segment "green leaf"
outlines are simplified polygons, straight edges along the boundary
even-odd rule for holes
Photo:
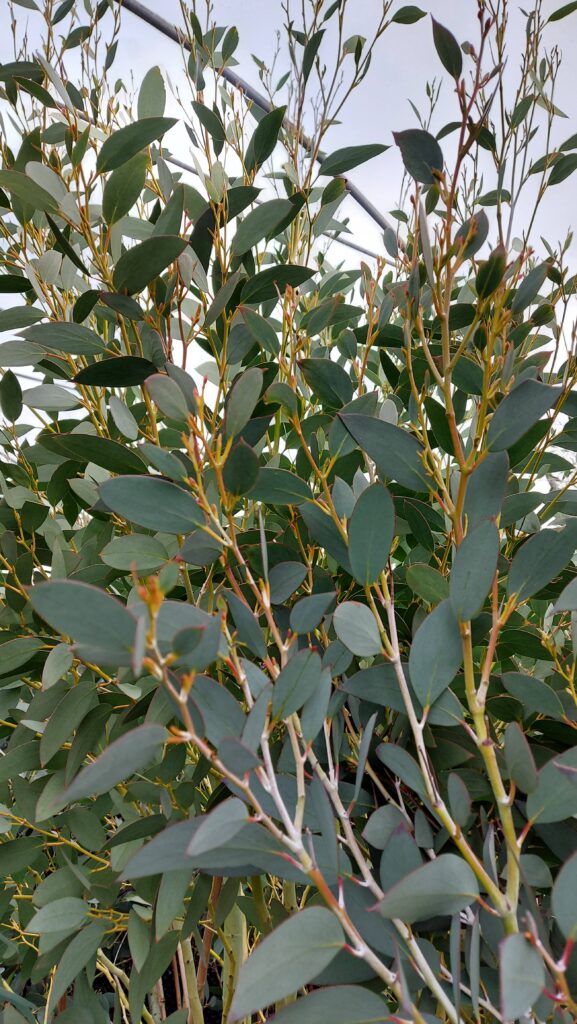
[[[577,547],[577,522],[570,520],[562,530],[544,530],[530,537],[517,551],[510,565],[507,590],[508,596],[516,595],[519,604],[531,597],[545,586],[560,573],[570,561]]]
[[[375,582],[386,567],[394,534],[395,516],[393,501],[388,491],[381,484],[374,484],[362,492],[356,503],[349,525],[348,535],[349,539],[349,557],[352,571],[357,582],[364,586]]]
[[[173,483],[156,477],[142,476],[119,476],[103,482],[100,486],[101,497],[108,509],[131,522],[151,530],[174,534],[186,534],[195,526],[203,525],[204,519],[192,494]]]
[[[79,324],[68,322],[49,322],[28,327],[23,333],[25,339],[50,351],[59,352],[76,355],[91,355],[102,354],[104,347],[103,341],[91,330]]]
[[[163,415],[177,422],[187,423],[189,411],[182,391],[176,382],[165,374],[156,373],[146,379],[146,388],[149,394]]]
[[[260,943],[240,969],[229,1018],[231,1022],[237,1021],[296,992],[311,981],[328,966],[344,945],[345,937],[337,918],[328,910],[320,907],[307,907],[284,922]]]
[[[149,156],[145,153],[138,153],[112,173],[103,190],[102,208],[104,219],[109,225],[113,225],[132,209],[140,195],[144,186]]]
[[[119,442],[95,435],[78,433],[64,434],[53,434],[43,433],[38,437],[38,442],[43,448],[64,458],[83,463],[92,463],[112,472],[141,473],[145,470],[145,464],[135,450]]]
[[[556,719],[561,719],[564,715],[563,705],[556,691],[536,677],[514,672],[508,672],[503,674],[502,678],[505,689],[524,706],[527,715],[534,714],[541,714]]]
[[[43,384],[36,387],[30,388],[23,392],[22,399],[25,406],[35,409],[46,410],[52,412],[68,411],[77,408],[80,403],[78,396],[65,388],[50,384]]]
[[[308,649],[297,653],[290,659],[275,681],[273,690],[272,707],[273,716],[276,720],[285,719],[300,709],[313,694],[321,674],[321,660],[318,654]]]
[[[516,1020],[528,1013],[541,994],[545,984],[545,971],[542,958],[536,948],[520,933],[507,936],[500,944],[499,951],[500,1008],[505,1020]]]
[[[186,240],[177,236],[167,235],[163,236],[159,235],[145,240],[122,254],[116,265],[113,276],[114,287],[119,291],[126,291],[129,295],[142,291],[150,282],[156,278],[172,263],[178,258],[187,246]]]
[[[417,439],[406,430],[378,418],[359,414],[347,414],[339,413],[339,417],[352,437],[375,463],[379,472],[384,476],[395,480],[403,486],[419,492],[428,489],[428,483],[421,458],[422,448]]]
[[[501,510],[507,488],[509,469],[509,460],[505,451],[488,454],[479,464],[469,478],[465,497],[464,512],[467,517],[469,529],[474,529],[488,519],[496,519]]]
[[[289,264],[279,264],[259,272],[244,285],[241,295],[241,302],[248,304],[257,304],[283,295],[287,287],[297,288],[314,275],[315,271],[307,267]]]
[[[23,172],[15,170],[0,170],[0,188],[4,189],[17,199],[29,209],[52,212],[56,212],[58,208],[58,202],[52,195]]]
[[[270,599],[272,604],[282,605],[299,588],[307,576],[308,570],[306,566],[299,562],[294,561],[280,562],[272,568],[269,573]]]
[[[31,637],[20,637],[5,641],[0,644],[1,665],[0,670],[2,675],[8,675],[17,670],[31,660],[34,655],[44,646],[43,641],[39,639]]]
[[[0,332],[9,331],[27,327],[36,323],[45,317],[45,312],[37,307],[31,306],[18,306],[0,310]]]
[[[82,369],[74,378],[74,382],[85,385],[92,385],[100,387],[125,387],[143,384],[148,377],[156,372],[156,366],[147,359],[135,356],[119,356],[114,358],[102,359]]]
[[[17,377],[11,370],[7,370],[2,378],[0,382],[0,407],[5,418],[13,423],[18,419],[22,411],[22,390]]]
[[[504,733],[504,749],[506,765],[511,779],[520,790],[525,793],[531,793],[536,789],[538,781],[538,775],[531,749],[523,731],[516,722],[510,722]]]
[[[555,611],[577,611],[577,580],[573,579],[562,591],[555,605]]]
[[[359,146],[344,147],[325,157],[320,161],[321,174],[335,176],[343,174],[361,164],[385,152],[390,147],[380,144],[370,144]]]
[[[427,185],[433,184],[435,180],[435,173],[442,174],[444,161],[441,149],[435,138],[427,131],[420,129],[410,129],[400,132],[392,132],[396,144],[400,149],[403,162],[407,173],[418,182]]]
[[[259,459],[254,449],[241,439],[234,445],[230,451],[223,469],[223,480],[226,490],[234,496],[242,496],[251,490],[258,480],[260,469]]]
[[[496,291],[504,277],[507,261],[506,252],[503,246],[498,246],[491,254],[488,259],[482,262],[479,267],[475,280],[475,287],[479,300],[486,300]]]
[[[549,263],[542,263],[531,270],[526,276],[516,291],[512,301],[511,308],[514,313],[522,312],[533,302],[547,277],[549,267]]]
[[[260,368],[254,367],[243,372],[234,382],[228,394],[225,408],[224,425],[226,438],[232,438],[238,435],[249,421],[259,400],[263,385],[263,372]]]
[[[568,941],[574,941],[577,937],[577,853],[574,853],[563,865],[557,876],[552,891],[552,910],[556,924]]]
[[[329,359],[318,358],[300,359],[298,364],[311,391],[313,397],[318,397],[324,405],[332,409],[340,408],[351,400],[353,392],[353,386],[350,376],[341,366]]]
[[[43,766],[47,764],[65,742],[70,739],[90,709],[97,704],[97,693],[92,680],[83,680],[71,688],[57,705],[45,728],[40,741],[40,761]]]
[[[520,382],[499,404],[491,419],[487,437],[489,448],[493,451],[502,451],[511,447],[555,404],[561,392],[560,388],[546,385],[530,378]]]
[[[287,108],[283,106],[272,110],[261,118],[254,133],[247,146],[245,157],[245,167],[247,171],[257,170],[272,154],[276,146]]]
[[[482,609],[494,579],[499,555],[499,532],[493,523],[487,522],[468,533],[457,550],[453,562],[450,578],[450,600],[454,614],[460,621],[465,622],[476,617]]]
[[[577,153],[570,153],[561,157],[554,165],[547,181],[547,186],[552,186],[561,183],[573,173],[577,168]]]
[[[166,98],[166,91],[162,74],[158,66],[153,66],[145,75],[141,85],[138,97],[137,114],[139,120],[155,117],[161,118],[164,113]]]
[[[176,119],[160,117],[146,117],[122,128],[113,133],[103,144],[97,157],[97,170],[102,173],[118,168],[150,144],[162,136],[177,123]]]
[[[299,634],[309,633],[316,629],[333,604],[336,596],[334,591],[326,593],[315,594],[303,598],[296,602],[291,611],[290,618],[290,626],[293,632]]]
[[[57,1004],[73,982],[81,973],[95,955],[103,940],[107,925],[102,921],[92,921],[73,938],[61,956],[51,985],[47,1015],[50,1016],[51,1009]]]
[[[41,934],[53,932],[62,932],[76,930],[86,921],[88,910],[87,902],[75,897],[64,897],[50,902],[35,913],[28,923],[28,930]]]
[[[169,559],[166,549],[158,539],[142,534],[129,534],[116,537],[103,548],[100,555],[104,563],[116,569],[129,572],[134,569],[139,573],[144,574],[151,573],[160,568]]]
[[[406,568],[406,580],[411,589],[423,600],[428,604],[435,605],[449,597],[449,582],[439,571],[424,563],[413,563]]]
[[[537,788],[529,794],[526,806],[526,813],[529,820],[544,824],[562,821],[577,814],[577,747],[572,747],[561,754],[553,756],[540,770]]]
[[[246,215],[237,230],[232,242],[232,250],[239,255],[246,252],[265,238],[278,235],[280,225],[284,227],[291,223],[299,212],[298,204],[287,199],[274,199],[261,204]]]
[[[256,484],[250,490],[249,497],[254,500],[273,505],[300,505],[304,502],[312,500],[312,494],[308,485],[297,475],[287,470],[266,467],[261,470]]]
[[[453,854],[443,854],[407,875],[387,892],[379,905],[379,911],[386,919],[399,918],[404,922],[409,924],[435,916],[455,914],[469,906],[479,895],[478,883],[471,869],[463,859]]]
[[[350,572],[350,568],[347,545],[332,518],[316,505],[310,501],[300,507],[300,513],[312,539],[324,549],[326,553],[348,572]]]
[[[426,12],[413,5],[409,5],[399,8],[392,18],[392,22],[400,24],[413,24],[425,17],[426,17]]]
[[[462,54],[461,49],[457,41],[451,32],[432,17],[433,33],[433,37],[436,50],[443,66],[453,78],[457,80],[461,77],[463,65]]]
[[[54,805],[61,808],[72,802],[106,793],[112,789],[120,782],[126,780],[160,757],[167,735],[163,726],[152,724],[138,726],[110,743],[100,755],[80,772],[69,786],[55,798]]]
[[[409,658],[409,669],[412,685],[423,707],[431,705],[450,684],[461,666],[463,654],[460,630],[449,601],[442,601],[425,619],[418,628],[413,641]]]
[[[249,815],[246,805],[240,800],[236,798],[230,798],[219,804],[214,810],[204,815],[187,848],[187,855],[193,860],[199,856],[210,852],[221,847],[233,839],[249,820]]]
[[[548,21],[551,22],[555,22],[561,20],[577,10],[577,0],[573,0],[559,8],[549,16]]]
[[[338,637],[341,641],[353,654],[363,657],[380,654],[382,650],[382,644],[378,626],[373,613],[367,606],[354,601],[346,601],[339,605],[333,614],[333,626]]]
[[[353,985],[337,985],[318,989],[286,1006],[272,1017],[273,1024],[337,1024],[380,1024],[389,1017],[389,1008],[381,997],[365,988]]]
[[[96,587],[70,580],[52,580],[35,585],[29,591],[29,598],[35,612],[49,623],[54,630],[63,635],[71,637],[76,644],[78,656],[83,659],[101,665],[130,665],[136,632],[136,619],[120,601]]]

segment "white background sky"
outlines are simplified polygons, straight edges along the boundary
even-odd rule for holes
[[[372,142],[392,143],[391,132],[417,125],[408,102],[409,98],[421,109],[425,109],[425,84],[436,76],[443,78],[443,87],[433,129],[459,117],[452,83],[441,67],[433,45],[429,17],[411,26],[392,25],[380,40],[367,78],[349,99],[341,125],[332,128],[327,149]],[[258,88],[258,74],[252,53],[267,61],[275,50],[277,30],[282,30],[284,16],[280,0],[214,0],[214,16],[218,25],[237,25],[241,42],[235,55],[239,63],[237,72]],[[178,79],[176,45],[125,11],[121,43],[115,65],[116,74],[132,69],[137,83],[151,64],[158,63],[174,80]],[[557,104],[568,116],[567,120],[558,119],[552,142],[560,143],[577,130],[577,13],[546,28],[546,46],[558,45],[564,56],[558,83]],[[353,171],[351,176],[368,197],[383,213],[396,206],[402,167],[398,151],[392,150]],[[565,236],[568,227],[577,225],[577,175],[548,192],[544,210],[535,227],[551,241]],[[476,45],[478,37],[477,6],[475,0],[420,0],[417,5],[449,28],[460,42],[469,39]],[[516,82],[523,47],[526,20],[520,8],[532,8],[533,0],[519,3],[514,1],[509,3],[510,23],[507,75],[509,83]],[[348,0],[348,32],[369,36],[379,17],[382,6],[380,0]],[[346,207],[357,240],[381,251],[379,228],[349,200]],[[181,24],[180,0],[147,0],[149,8],[172,22]],[[543,0],[544,15],[557,10],[565,0]],[[291,0],[297,26],[300,0]],[[289,66],[281,58],[278,65],[279,77]],[[405,0],[398,0],[394,7],[401,7]]]
[[[436,76],[444,78],[441,98],[433,125],[433,131],[459,116],[451,80],[443,71],[433,46],[429,17],[411,26],[392,25],[379,42],[368,76],[347,103],[342,124],[332,128],[326,149],[372,142],[392,143],[392,131],[417,125],[408,100],[425,110],[424,85]],[[214,0],[213,11],[217,24],[237,26],[240,37],[237,72],[257,87],[261,86],[252,53],[269,61],[276,47],[276,32],[282,28],[284,18],[281,0]],[[148,68],[157,63],[176,85],[182,76],[179,47],[129,12],[124,13],[118,53],[111,73],[138,86]],[[564,59],[558,83],[557,103],[569,116],[556,122],[552,143],[560,143],[577,130],[577,74],[574,54],[577,50],[577,12],[546,29],[546,44],[560,46]],[[394,149],[354,170],[350,176],[383,213],[396,206],[402,169],[398,150]],[[553,242],[566,236],[567,228],[577,222],[576,175],[549,191],[534,233],[537,247],[540,232]],[[451,29],[460,42],[469,39],[476,44],[478,36],[476,0],[419,0],[418,5]],[[510,2],[510,23],[507,77],[509,84],[515,83],[524,43],[525,21],[519,2]],[[348,0],[348,34],[370,35],[381,11],[381,0]],[[356,240],[382,252],[379,228],[348,199],[346,208]],[[0,61],[12,60],[12,42],[8,30],[8,0],[0,0]],[[149,8],[173,23],[182,24],[179,0],[148,0]],[[20,29],[27,29],[33,47],[39,33],[41,16],[18,6],[14,8]],[[174,132],[166,140],[176,156],[190,160],[186,135]],[[542,0],[545,16],[562,6],[563,0]],[[80,24],[85,20],[82,0],[77,1]],[[289,66],[283,57],[278,64],[279,77]],[[292,0],[296,24],[301,0]],[[325,38],[327,58],[330,54],[330,39]],[[537,142],[536,157],[545,151]],[[346,254],[340,246],[334,257]],[[75,51],[70,51],[69,58],[73,65]],[[403,6],[403,0],[398,0],[394,7]],[[520,228],[524,210],[520,207]]]

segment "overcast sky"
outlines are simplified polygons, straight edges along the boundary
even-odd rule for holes
[[[411,26],[392,26],[379,42],[371,68],[360,88],[350,98],[341,124],[331,128],[327,149],[372,142],[392,143],[392,131],[417,125],[408,101],[412,100],[421,110],[425,108],[424,87],[435,76],[444,78],[441,98],[433,125],[433,131],[459,116],[451,80],[443,71],[433,46],[429,17]],[[214,0],[214,18],[219,25],[236,24],[241,39],[236,54],[239,74],[258,87],[258,75],[252,53],[269,61],[275,49],[277,30],[282,30],[283,16],[281,0]],[[176,85],[182,76],[179,47],[126,10],[123,19],[120,42],[111,74],[129,81],[131,74],[137,87],[149,67],[157,63]],[[547,28],[547,46],[559,45],[564,55],[556,99],[569,118],[557,120],[552,143],[559,143],[577,130],[575,55],[577,48],[577,13]],[[402,169],[398,151],[394,149],[353,171],[351,176],[374,204],[385,213],[396,205]],[[567,227],[577,222],[576,176],[548,192],[543,214],[536,224],[535,241],[541,232],[553,241],[565,236]],[[419,6],[450,28],[460,42],[469,39],[476,44],[478,36],[476,0],[419,0]],[[507,75],[509,83],[515,82],[524,44],[525,18],[520,12],[520,4],[510,1],[510,24]],[[349,0],[348,32],[369,36],[380,15],[381,0]],[[382,252],[379,228],[348,199],[346,207],[356,240]],[[149,7],[173,23],[181,24],[180,0],[148,0]],[[38,38],[40,16],[19,6],[14,9],[20,26],[27,29],[33,45]],[[174,132],[166,139],[175,154],[190,159],[187,136]],[[12,58],[10,35],[0,31],[0,60]],[[542,0],[545,15],[562,6],[562,0]],[[278,75],[289,69],[285,58],[279,59]],[[0,25],[2,9],[7,9],[9,0],[0,0]],[[83,4],[78,0],[80,23],[84,20]],[[537,143],[536,157],[544,153],[544,144]],[[296,18],[301,0],[292,0]],[[328,34],[323,43],[331,54]],[[67,56],[74,63],[74,49]],[[527,0],[526,6],[532,7],[533,0]]]

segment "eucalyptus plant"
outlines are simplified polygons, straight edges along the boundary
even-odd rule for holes
[[[330,1024],[537,1021],[570,1024],[577,1015],[577,685],[575,677],[577,590],[577,365],[572,310],[571,237],[553,244],[534,234],[552,194],[577,168],[577,135],[565,140],[555,90],[561,56],[543,45],[544,31],[577,11],[573,1],[544,16],[540,0],[527,12],[522,54],[510,48],[507,0],[470,0],[478,37],[458,41],[450,27],[428,18],[435,78],[407,126],[378,124],[377,140],[334,150],[330,130],[372,65],[426,27],[424,11],[385,0],[369,40],[354,33],[355,6],[341,0],[282,5],[284,27],[275,61],[256,61],[264,100],[260,107],[231,84],[239,33],[214,22],[214,9],[182,5],[178,87],[153,66],[136,92],[115,77],[114,61],[125,18],[116,2],[21,0],[12,10],[14,61],[0,66],[3,159],[0,177],[1,406],[0,803],[0,999],[6,1024],[119,1022]],[[388,211],[381,253],[363,259],[347,248],[348,173],[369,158],[399,180],[398,209]],[[23,15],[44,44],[31,53]],[[439,124],[440,89],[453,117]]]

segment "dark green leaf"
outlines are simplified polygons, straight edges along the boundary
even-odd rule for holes
[[[187,241],[177,236],[166,235],[160,236],[149,238],[123,253],[116,265],[113,276],[114,287],[119,291],[124,291],[133,294],[143,290],[148,284],[162,273],[170,264],[174,262],[187,246]]]
[[[413,922],[440,915],[451,915],[459,912],[471,904],[479,895],[478,883],[469,865],[461,858],[453,854],[441,854],[440,856],[407,875],[387,892],[379,905],[380,914],[388,918],[398,918],[409,924]]]
[[[556,878],[552,893],[552,909],[555,922],[567,940],[574,941],[577,936],[577,852],[565,862]]]
[[[38,440],[42,447],[60,456],[85,464],[89,462],[115,473],[142,473],[145,469],[145,464],[135,450],[130,448],[123,444],[100,436],[80,433],[62,434],[54,434],[42,433]]]
[[[330,408],[340,408],[351,400],[353,392],[353,385],[349,375],[341,366],[329,359],[315,358],[299,360],[299,366],[314,398],[318,397],[322,403]]]
[[[54,630],[75,640],[79,657],[103,665],[131,665],[132,650],[135,640],[136,620],[120,601],[96,587],[84,583],[67,580],[51,580],[32,587],[29,592],[29,599],[36,613],[46,620]]]
[[[560,394],[560,389],[531,379],[527,379],[520,382],[499,404],[491,419],[488,432],[488,445],[494,451],[502,451],[511,447],[554,405]]]
[[[569,562],[577,547],[577,522],[571,520],[562,530],[545,530],[531,536],[517,551],[510,566],[507,592],[509,596],[516,595],[517,601],[521,602],[531,597],[545,586],[561,572]]]
[[[146,117],[114,132],[103,144],[97,157],[97,170],[101,173],[116,169],[163,135],[177,123],[175,118],[153,117]]]
[[[378,626],[372,611],[365,605],[352,601],[346,601],[339,605],[333,614],[333,623],[335,631],[343,644],[354,654],[364,657],[380,654],[382,650],[382,645]]]
[[[453,78],[458,79],[461,77],[463,64],[462,57],[462,53],[459,44],[451,32],[432,17],[433,33],[433,37],[436,50],[443,66]]]
[[[311,981],[332,961],[344,944],[344,934],[338,920],[330,911],[320,907],[308,907],[287,920],[265,938],[241,967],[229,1017],[230,1021],[237,1021],[296,992]]]
[[[374,462],[382,475],[396,480],[404,486],[417,491],[424,491],[429,487],[421,458],[422,448],[417,439],[406,430],[378,418],[357,414],[346,414],[340,413],[339,417],[353,438]]]
[[[238,435],[250,419],[259,400],[263,385],[263,373],[260,368],[254,367],[243,372],[234,382],[227,397],[224,420],[225,434],[227,438],[232,438]]]
[[[527,1014],[539,997],[545,985],[545,971],[542,957],[532,944],[521,934],[514,934],[506,937],[501,943],[499,949],[500,988],[501,997],[500,1004],[503,1018],[507,1020],[515,1020]]]
[[[450,599],[453,612],[459,620],[464,622],[474,618],[481,611],[492,584],[496,569],[499,555],[499,532],[493,523],[487,522],[468,533],[457,550],[453,563],[450,579]]]
[[[272,110],[261,118],[253,135],[248,144],[245,156],[245,166],[248,171],[257,170],[272,154],[276,146],[287,108],[283,106]]]
[[[175,484],[157,477],[139,476],[119,476],[103,482],[100,486],[100,494],[107,508],[124,518],[148,529],[177,534],[187,534],[193,527],[203,524],[203,517],[192,494]]]
[[[577,10],[577,4],[576,0],[573,0],[559,8],[549,16],[548,21],[551,22],[555,22],[561,20]]]
[[[271,1024],[332,1024],[379,1024],[387,1019],[389,1012],[388,1006],[380,996],[368,989],[353,985],[338,985],[316,990],[281,1009],[272,1019]]]
[[[426,12],[413,5],[408,5],[400,8],[396,11],[391,20],[395,23],[402,24],[414,24],[426,16]]]
[[[248,304],[257,304],[284,295],[286,287],[297,288],[314,275],[315,271],[307,267],[289,264],[280,264],[259,272],[244,285],[241,295],[241,302]]]
[[[304,634],[312,632],[320,623],[331,607],[335,599],[336,593],[332,592],[316,594],[302,598],[296,602],[291,611],[290,620],[291,629],[298,634]]]
[[[321,661],[318,654],[308,649],[297,653],[290,659],[275,681],[273,690],[272,707],[273,716],[278,720],[287,718],[302,707],[314,692],[321,674]]]
[[[101,387],[125,387],[143,384],[146,379],[157,370],[156,366],[148,360],[135,356],[119,356],[114,358],[100,360],[84,368],[74,378],[74,382],[85,385],[93,385]]]
[[[407,567],[406,574],[407,583],[416,594],[427,603],[435,605],[449,597],[449,582],[440,572],[429,565],[422,563],[413,563]]]
[[[136,727],[111,743],[94,761],[84,768],[68,787],[55,798],[55,806],[62,807],[72,802],[91,796],[95,796],[108,792],[120,782],[130,778],[133,774],[140,771],[152,761],[159,757],[167,737],[166,730],[161,725],[151,724]]]
[[[463,655],[460,630],[449,601],[442,601],[425,619],[416,632],[411,649],[409,660],[409,670],[413,687],[423,707],[431,705],[450,684],[461,666]]]
[[[108,224],[112,225],[129,212],[139,197],[144,186],[148,161],[148,156],[144,153],[138,153],[110,175],[104,188],[102,203],[103,216]]]
[[[372,144],[368,145],[344,147],[323,158],[320,163],[321,171],[323,175],[337,176],[343,174],[357,166],[385,152],[390,147],[380,144]]]
[[[288,505],[294,504],[299,505],[312,499],[312,494],[308,485],[301,478],[287,470],[266,467],[261,470],[256,484],[249,493],[249,498],[269,504]]]
[[[299,212],[299,205],[287,199],[274,199],[260,205],[246,215],[238,228],[232,242],[232,248],[235,253],[242,254],[246,252],[265,238],[277,234],[281,224],[283,228],[292,222]]]
[[[418,182],[427,185],[434,184],[436,174],[442,173],[444,160],[440,146],[434,137],[428,132],[421,129],[409,129],[401,132],[393,132],[395,143],[399,146],[404,165],[408,174]]]
[[[349,557],[352,571],[357,582],[364,586],[375,582],[386,567],[394,534],[395,516],[393,501],[388,491],[381,484],[375,484],[364,490],[357,501],[349,525]]]

